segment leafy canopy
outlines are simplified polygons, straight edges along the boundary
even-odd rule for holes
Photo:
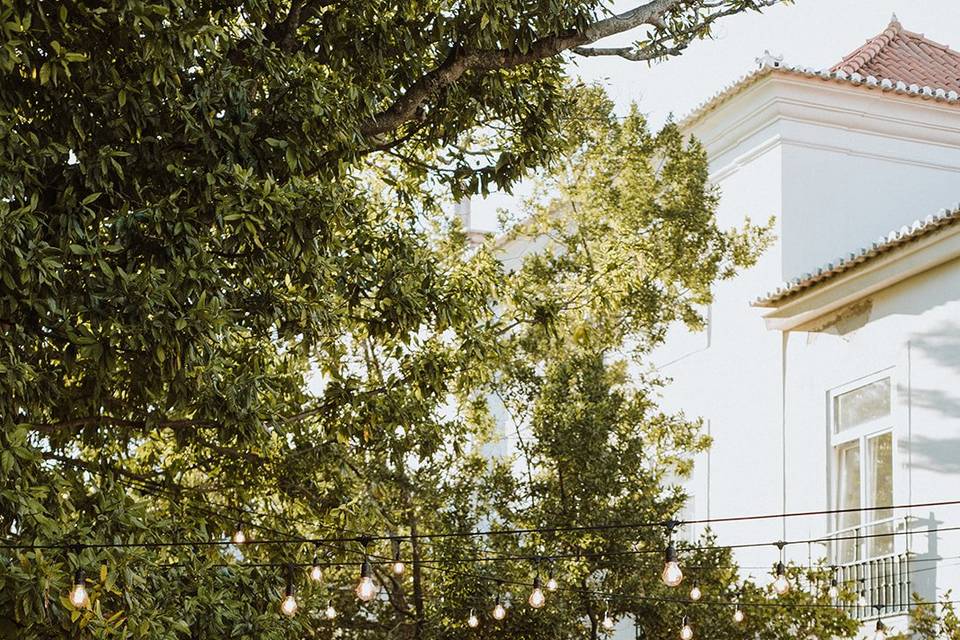
[[[418,534],[466,531],[489,525],[538,528],[661,520],[677,512],[684,496],[670,483],[707,444],[694,419],[657,410],[656,389],[664,382],[638,368],[675,320],[696,326],[713,283],[752,263],[765,238],[765,229],[719,230],[703,152],[671,126],[653,135],[635,111],[620,121],[600,92],[568,86],[560,52],[652,59],[676,53],[723,15],[761,7],[764,2],[657,0],[611,16],[595,2],[182,2],[36,2],[2,4],[0,123],[0,528],[6,541],[58,545],[207,541],[241,526],[256,537],[319,538],[396,531],[410,569],[404,578],[390,577],[383,562],[393,551],[380,542],[369,547],[386,597],[361,610],[349,590],[359,568],[359,543],[252,545],[237,550],[201,545],[3,550],[0,561],[0,635],[22,638],[134,638],[469,637],[464,621],[471,607],[486,614],[500,578],[517,601],[500,632],[519,638],[596,636],[607,592],[612,616],[640,615],[651,633],[675,629],[681,608],[645,598],[667,595],[655,578],[664,531],[573,532],[485,539],[423,538]],[[544,193],[502,239],[475,249],[441,211],[446,197],[510,186],[532,169],[544,180]],[[830,609],[763,608],[750,613],[749,629],[784,638],[790,628],[847,634],[850,624]],[[536,616],[519,603],[534,570],[531,561],[457,562],[480,555],[553,556],[563,587]],[[277,614],[286,562],[309,563],[315,553],[328,566],[323,584],[310,585],[296,568],[301,614],[289,621]],[[706,592],[720,596],[736,575],[729,553],[708,548],[686,552]],[[719,637],[736,635],[725,608],[703,607],[689,614]],[[78,611],[64,597],[76,567],[86,568],[93,605]],[[590,46],[605,34],[639,28],[636,45],[613,51]],[[504,427],[517,428],[517,455],[490,459]],[[511,260],[507,252],[525,237],[542,248]],[[334,625],[321,616],[328,600],[341,612]],[[766,598],[759,586],[745,585],[743,600]]]

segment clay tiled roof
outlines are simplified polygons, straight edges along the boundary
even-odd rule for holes
[[[893,231],[869,245],[860,248],[855,252],[837,259],[797,278],[783,283],[777,288],[754,300],[751,306],[762,307],[776,307],[783,301],[870,261],[910,243],[933,234],[947,227],[960,223],[960,205],[951,211],[946,209],[922,219],[915,220],[912,224]]]
[[[830,71],[842,71],[848,75],[857,74],[900,81],[908,85],[917,85],[956,91],[960,91],[960,53],[953,51],[948,46],[931,41],[922,35],[905,30],[894,15],[890,23],[884,31],[848,55]]]

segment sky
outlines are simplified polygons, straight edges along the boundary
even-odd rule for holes
[[[925,34],[928,38],[960,49],[960,0],[796,0],[795,4],[774,6],[761,14],[752,13],[732,16],[717,23],[714,39],[695,42],[681,56],[651,65],[612,57],[590,58],[574,57],[569,72],[587,81],[602,83],[622,111],[634,100],[648,116],[653,127],[662,124],[671,113],[680,119],[715,93],[755,67],[755,59],[768,50],[775,55],[783,55],[785,63],[819,68],[828,67],[884,29],[895,11],[904,29]],[[471,226],[480,229],[495,229],[497,207],[511,208],[515,200],[506,194],[497,194],[484,200],[474,199]],[[638,34],[623,34],[600,42],[605,46],[629,44]],[[639,2],[618,0],[613,9],[622,12]]]

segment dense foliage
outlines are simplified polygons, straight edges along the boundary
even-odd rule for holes
[[[691,455],[707,446],[695,420],[656,409],[658,379],[640,366],[673,321],[696,326],[715,282],[750,264],[764,244],[765,229],[720,230],[713,217],[717,196],[706,184],[706,158],[672,126],[652,135],[635,111],[621,121],[601,94],[566,82],[560,52],[652,59],[677,52],[720,17],[767,3],[658,0],[609,18],[597,2],[312,2],[137,0],[2,3],[0,70],[0,529],[4,542],[38,546],[0,552],[0,636],[22,638],[468,638],[467,613],[476,608],[485,634],[494,624],[487,613],[497,590],[516,601],[498,630],[514,638],[596,637],[601,614],[638,615],[652,635],[676,628],[683,606],[656,581],[665,532],[659,527],[588,532],[570,526],[665,520],[684,502],[672,480],[688,471]],[[501,239],[474,248],[442,212],[445,199],[512,183],[536,168],[546,191]],[[832,609],[766,606],[748,610],[747,631],[781,638],[797,631],[848,633],[851,625]],[[383,597],[362,608],[351,595],[366,534],[398,533],[406,575],[392,577],[385,562],[395,551],[382,540],[369,545]],[[683,552],[711,600],[724,598],[737,573],[727,550],[704,548]],[[562,582],[546,608],[535,613],[519,603],[536,569],[534,556]],[[686,606],[695,624],[717,637],[737,637],[727,607]],[[287,564],[293,562],[301,613],[289,621],[277,613]],[[554,528],[550,534],[466,538],[429,536],[492,527]],[[608,51],[587,46],[610,32],[646,26],[634,47]],[[64,597],[76,567],[86,568],[92,606],[78,610]],[[208,545],[239,526],[258,539],[308,540],[292,544]],[[314,554],[327,567],[322,584],[303,577]],[[505,427],[514,432],[515,455],[497,456]],[[761,586],[742,585],[744,602],[767,599]],[[825,602],[825,596],[794,590],[791,603]],[[321,615],[328,600],[341,612],[333,624]],[[513,250],[531,237],[539,250],[519,255]],[[101,543],[150,543],[119,549]]]

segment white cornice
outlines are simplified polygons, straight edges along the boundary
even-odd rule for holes
[[[846,132],[867,134],[905,142],[921,143],[928,149],[932,146],[951,152],[960,148],[960,111],[955,104],[907,97],[895,93],[864,89],[855,85],[825,82],[816,78],[767,72],[699,117],[684,124],[685,132],[694,136],[703,144],[714,162],[714,172],[720,172],[733,160],[726,155],[740,156],[748,149],[763,143],[753,138],[778,121],[789,122]],[[796,134],[789,139],[797,140]]]
[[[953,224],[945,226],[930,234],[898,246],[847,271],[841,272],[781,302],[767,305],[776,307],[764,317],[768,328],[783,331],[806,330],[815,324],[817,320],[902,281],[960,257],[960,225]]]

